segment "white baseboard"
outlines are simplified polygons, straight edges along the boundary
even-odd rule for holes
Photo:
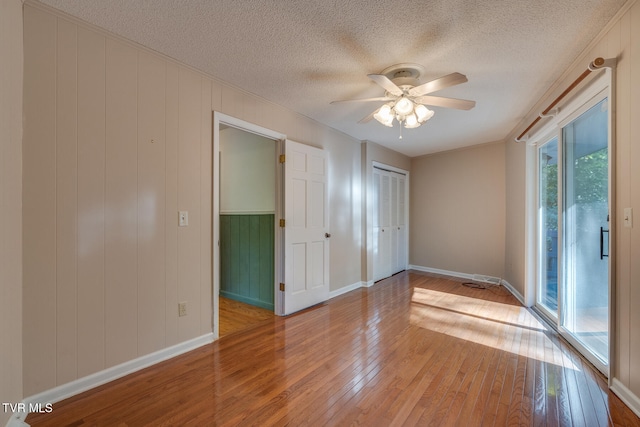
[[[449,276],[460,278],[464,279],[473,280],[473,274],[470,274],[440,269],[428,267],[413,265],[409,265],[408,268],[413,270],[431,273]]]
[[[30,425],[23,421],[26,417],[27,413],[16,412],[10,417],[6,425],[4,426],[9,427],[30,427],[28,426]]]
[[[449,276],[469,280],[474,280],[475,274],[471,274],[439,269],[421,266],[409,265],[408,269],[413,269],[413,270],[431,273]],[[499,282],[524,306],[524,299],[522,295],[509,283],[505,279],[500,279]]]
[[[151,353],[121,364],[56,387],[26,398],[23,401],[27,409],[33,405],[39,404],[43,405],[55,403],[114,380],[187,352],[208,344],[214,341],[214,337],[213,333],[209,333],[161,350]],[[15,413],[15,421],[24,422],[28,413]],[[8,426],[17,427],[25,424],[8,424]]]
[[[364,287],[366,286],[365,282],[360,281],[350,285],[348,285],[337,290],[331,291],[329,294],[329,299],[331,299],[359,288]]]
[[[610,388],[634,413],[640,417],[640,398],[636,395],[624,385],[621,381],[616,378],[613,378],[611,387]]]
[[[373,286],[375,282],[372,280],[366,282],[362,281],[354,283],[333,291],[330,291],[329,295],[329,299],[331,299],[357,289],[364,287],[369,287]]]
[[[502,278],[501,283],[522,305],[526,307],[526,305],[524,301],[524,297],[508,282]]]

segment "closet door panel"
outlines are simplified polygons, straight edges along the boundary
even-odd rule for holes
[[[373,227],[373,279],[377,281],[390,276],[407,268],[407,246],[408,242],[406,220],[406,176],[400,173],[374,168],[373,175],[373,189],[372,193],[373,213],[372,223]]]
[[[390,173],[390,215],[391,221],[389,229],[390,235],[389,256],[390,274],[394,274],[401,271],[399,260],[399,228],[398,191],[398,184],[400,175],[395,173]]]
[[[398,180],[398,202],[397,206],[398,218],[398,223],[397,227],[398,231],[398,245],[397,249],[398,257],[397,271],[401,271],[406,269],[408,262],[408,241],[406,219],[406,176],[400,176]]]

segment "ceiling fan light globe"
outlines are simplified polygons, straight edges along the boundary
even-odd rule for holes
[[[420,104],[415,107],[415,113],[417,117],[418,122],[422,123],[427,120],[433,115],[433,111],[429,110],[425,105]]]
[[[423,118],[425,119],[419,120],[421,124],[432,118],[434,115],[435,114],[434,111],[430,110],[429,110],[428,114]]]
[[[411,114],[406,117],[405,122],[405,127],[408,128],[415,128],[419,126],[420,126],[420,124],[415,114]]]
[[[389,117],[388,119],[382,119],[374,116],[375,119],[376,117],[376,120],[385,126],[389,127],[393,127],[393,117]]]
[[[414,106],[412,101],[405,97],[401,97],[396,103],[394,106],[394,111],[395,109],[396,113],[400,115],[405,116],[413,112]]]
[[[391,107],[385,103],[373,116],[377,121],[386,126],[392,127],[392,124],[394,116],[391,112]]]

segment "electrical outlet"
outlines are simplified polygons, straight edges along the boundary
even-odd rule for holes
[[[182,317],[187,315],[187,302],[179,302],[178,307],[178,313],[179,317]]]

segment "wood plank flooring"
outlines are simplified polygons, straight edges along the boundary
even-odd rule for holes
[[[275,318],[273,311],[247,304],[223,297],[219,297],[219,334],[221,337],[250,328],[265,321],[274,320]]]
[[[640,426],[640,419],[609,390],[603,377],[561,339],[524,308],[503,288],[474,289],[463,286],[461,282],[423,273],[405,272],[380,282],[371,288],[356,290],[298,314],[260,323],[242,332],[230,334],[209,345],[55,404],[51,414],[31,414],[26,421],[34,426],[54,426],[225,425],[292,425],[369,425],[500,426],[523,425],[548,426]]]

